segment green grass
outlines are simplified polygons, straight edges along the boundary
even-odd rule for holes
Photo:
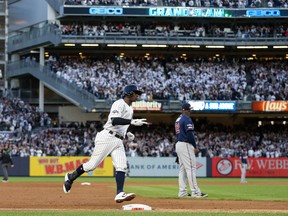
[[[215,200],[255,200],[284,201],[288,201],[287,186],[282,185],[280,186],[267,187],[267,185],[257,185],[259,186],[251,185],[239,185],[240,186],[230,185],[216,186],[210,185],[201,186],[202,192],[210,194],[209,195],[208,199]],[[152,198],[177,198],[177,189],[175,186],[163,185],[164,186],[158,185],[156,186],[150,185],[148,186],[127,186],[127,190],[135,192],[137,194],[141,194],[141,196]]]
[[[202,191],[209,194],[208,199],[215,200],[256,200],[260,201],[264,200],[275,201],[288,201],[288,186],[286,178],[249,178],[247,184],[240,184],[238,178],[198,178],[198,184]],[[151,198],[176,198],[177,196],[178,187],[177,178],[127,178],[125,187],[126,191],[132,191],[144,197]],[[9,182],[63,182],[63,177],[10,177]],[[79,182],[83,182],[87,181],[92,182],[115,182],[115,178],[95,177],[82,177],[76,180]],[[129,185],[129,182],[140,183],[136,186],[133,184]],[[145,182],[152,182],[156,184],[145,185]],[[160,184],[166,182],[162,185]],[[141,183],[144,183],[142,186]]]
[[[208,200],[240,200],[263,201],[272,201],[268,203],[273,205],[273,201],[282,201],[287,202],[287,212],[288,212],[288,186],[286,178],[249,178],[247,184],[239,184],[239,178],[198,178],[198,184],[203,192],[209,194]],[[12,215],[23,216],[32,216],[36,215],[47,216],[72,216],[77,215],[86,216],[99,215],[108,216],[137,215],[150,216],[159,215],[172,216],[179,215],[184,216],[188,215],[203,216],[218,216],[222,215],[227,216],[240,216],[238,215],[250,216],[254,215],[256,216],[277,215],[281,216],[288,215],[288,213],[260,213],[253,213],[249,212],[245,213],[209,212],[210,213],[200,212],[171,212],[135,211],[137,212],[115,210],[113,211],[75,211],[71,212],[59,211],[52,211],[47,211],[24,212],[16,211],[0,212],[0,216],[8,216]],[[126,181],[125,190],[129,192],[132,191],[146,198],[177,198],[178,188],[177,178],[128,178]],[[10,177],[9,182],[63,182],[63,177]],[[115,182],[115,178],[95,177],[82,177],[76,180],[79,182],[83,182],[87,181],[92,182]],[[150,182],[150,184],[146,186],[145,182]],[[111,184],[113,188],[115,184]]]

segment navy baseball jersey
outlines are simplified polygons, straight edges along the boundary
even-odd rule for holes
[[[242,164],[247,164],[247,162],[248,156],[246,154],[240,153],[240,159]]]
[[[176,137],[176,141],[185,142],[192,144],[195,148],[196,146],[196,144],[194,134],[194,125],[192,119],[188,116],[184,114],[182,114],[176,119],[175,124],[175,129]]]

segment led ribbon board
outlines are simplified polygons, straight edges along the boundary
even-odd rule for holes
[[[61,12],[62,15],[70,15],[75,16],[79,15],[100,16],[133,16],[156,17],[206,17],[215,18],[238,17],[244,18],[263,17],[267,18],[282,17],[288,17],[288,9],[266,9],[239,9],[208,8],[186,7],[121,7],[109,6],[89,7],[81,6],[77,7],[73,6],[64,6]]]

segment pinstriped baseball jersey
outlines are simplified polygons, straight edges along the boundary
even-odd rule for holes
[[[110,130],[117,133],[122,136],[125,137],[129,125],[117,125],[113,126],[112,123],[111,118],[116,117],[120,117],[126,119],[132,119],[133,115],[133,110],[132,106],[130,106],[123,100],[125,99],[119,99],[112,104],[108,118],[108,119],[105,125],[104,124],[104,129]]]
[[[127,160],[123,143],[123,141],[115,136],[114,134],[110,134],[109,131],[115,132],[123,137],[125,137],[129,125],[112,125],[111,118],[116,117],[127,119],[132,119],[133,115],[133,111],[132,106],[129,106],[123,99],[119,99],[112,104],[108,118],[103,130],[96,135],[95,142],[95,147],[90,160],[82,165],[85,171],[95,170],[99,164],[110,154],[112,159],[113,164],[116,170],[117,171],[121,171],[126,172],[127,166]]]

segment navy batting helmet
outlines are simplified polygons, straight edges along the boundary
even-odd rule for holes
[[[132,97],[133,93],[135,93],[139,95],[143,94],[142,93],[142,91],[138,90],[136,85],[132,84],[130,85],[125,86],[123,94],[125,96]]]

